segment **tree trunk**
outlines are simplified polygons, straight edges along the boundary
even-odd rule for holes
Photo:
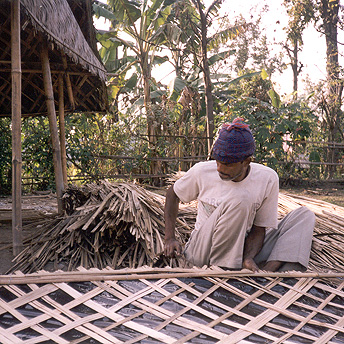
[[[298,73],[299,75],[298,68],[298,42],[296,41],[294,42],[293,53],[293,59],[292,63],[293,75],[293,85],[294,99],[297,99],[298,85]]]
[[[340,68],[338,60],[338,52],[337,31],[339,0],[321,0],[321,14],[323,21],[323,25],[326,41],[326,65],[328,88],[326,98],[326,107],[328,135],[329,142],[336,142],[341,140],[341,124],[342,116],[341,105],[342,103],[341,98],[343,87],[339,77],[339,72]],[[329,150],[327,156],[328,162],[333,163],[338,162],[338,156],[333,151]],[[334,166],[329,166],[328,173],[328,177],[333,178],[335,173],[336,167]]]
[[[301,70],[302,66],[302,63],[299,67],[298,54],[299,48],[297,39],[296,41],[293,41],[293,46],[292,50],[287,44],[283,46],[286,50],[288,54],[293,74],[293,99],[295,100],[297,99],[298,85],[298,76]]]
[[[143,75],[144,93],[144,105],[146,113],[147,119],[147,134],[149,142],[149,148],[151,157],[155,158],[159,157],[156,149],[157,139],[157,132],[156,127],[157,125],[152,108],[150,93],[150,79],[151,79],[149,67],[147,62],[141,65]],[[160,168],[160,164],[158,160],[152,160],[150,163],[150,174],[155,175],[159,174]],[[161,181],[154,177],[153,182],[154,185],[158,185]]]
[[[201,20],[201,45],[202,63],[203,75],[205,87],[206,116],[207,118],[207,130],[208,154],[210,154],[213,142],[214,126],[213,101],[212,92],[212,84],[210,76],[210,72],[208,63],[207,52],[207,22],[206,17],[202,9],[202,5],[200,1],[201,0],[197,0],[197,5]]]

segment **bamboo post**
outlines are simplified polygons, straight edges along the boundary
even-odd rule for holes
[[[20,26],[20,0],[13,0],[11,3],[11,66],[12,98],[12,226],[13,248],[13,255],[16,256],[22,251],[23,247],[22,233],[21,184],[22,163],[21,148],[21,80],[22,76],[21,65],[21,52],[20,41],[21,37]]]
[[[66,153],[66,149],[65,128],[65,123],[64,102],[64,93],[63,86],[64,88],[63,78],[62,74],[59,74],[58,78],[58,82],[59,88],[58,87],[59,99],[59,126],[60,140],[61,156],[62,168],[63,178],[64,188],[67,188],[68,184],[67,172]]]
[[[43,73],[44,87],[45,92],[47,100],[47,110],[48,114],[51,137],[52,141],[53,155],[53,159],[55,175],[55,179],[57,199],[58,210],[59,214],[63,212],[62,198],[63,190],[64,190],[63,183],[63,178],[61,158],[61,154],[59,138],[57,126],[57,121],[54,100],[53,88],[52,83],[47,44],[44,44],[42,48],[41,55]]]

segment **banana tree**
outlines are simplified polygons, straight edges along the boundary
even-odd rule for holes
[[[122,71],[125,72],[131,67],[135,65],[139,66],[144,93],[144,106],[147,119],[147,132],[149,140],[153,147],[156,140],[154,126],[154,122],[151,109],[151,85],[152,79],[151,74],[153,66],[156,60],[160,63],[168,58],[158,59],[157,53],[160,52],[162,43],[165,38],[162,27],[167,25],[167,20],[170,14],[174,0],[157,0],[137,2],[129,0],[108,0],[107,5],[103,4],[99,2],[95,2],[93,7],[96,15],[104,17],[112,21],[112,29],[109,31],[98,31],[98,38],[105,48],[109,43],[109,39],[113,45],[121,46],[132,52],[134,59],[128,60]]]
[[[184,55],[181,55],[179,47],[172,47],[172,51],[177,53],[172,54],[175,58],[175,65],[180,67],[180,62],[176,58],[186,61],[185,56],[190,60],[191,55],[193,59],[193,67],[194,75],[193,79],[197,79],[199,73],[202,73],[203,82],[206,107],[208,145],[208,152],[211,149],[214,131],[213,94],[213,89],[210,70],[209,67],[215,60],[227,58],[234,51],[216,53],[209,57],[211,51],[215,51],[221,44],[233,38],[245,29],[245,25],[232,27],[219,31],[212,35],[208,34],[209,28],[212,24],[219,13],[222,0],[214,0],[207,9],[200,0],[191,0],[178,3],[175,10],[175,21],[180,26],[182,33],[179,38],[183,41]],[[176,68],[176,72],[178,79],[183,77]]]

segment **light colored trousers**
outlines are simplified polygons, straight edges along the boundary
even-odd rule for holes
[[[192,232],[189,240],[186,245],[184,253],[187,261],[192,264],[199,267],[213,265],[233,269],[242,269],[243,251],[245,240],[249,209],[240,202],[228,204],[221,204],[210,216],[200,229]],[[279,270],[306,270],[308,265],[315,222],[315,215],[306,207],[301,207],[292,211],[279,221],[277,229],[270,228],[266,230],[265,240],[262,249],[254,259],[257,264],[270,261],[278,261],[287,262]]]

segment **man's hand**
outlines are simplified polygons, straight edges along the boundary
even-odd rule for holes
[[[253,259],[251,258],[247,258],[243,260],[243,268],[246,269],[253,270],[251,271],[255,272],[259,271],[259,269],[257,265]]]
[[[166,240],[165,244],[164,253],[167,258],[173,258],[182,254],[182,247],[180,243],[177,239],[174,238]]]

